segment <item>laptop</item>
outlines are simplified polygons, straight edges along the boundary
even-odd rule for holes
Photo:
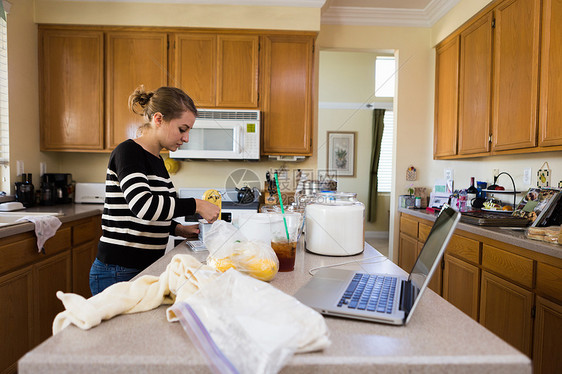
[[[369,274],[365,272],[330,268],[323,268],[317,271],[309,282],[299,289],[294,296],[304,304],[325,315],[356,319],[395,325],[404,325],[408,323],[443,256],[446,247],[461,216],[460,213],[445,205],[436,220],[430,232],[411,272],[408,277],[392,274]]]

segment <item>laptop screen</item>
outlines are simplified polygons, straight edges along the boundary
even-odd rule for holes
[[[443,246],[452,233],[452,230],[456,224],[459,213],[455,211],[452,208],[448,207],[443,209],[442,209],[431,230],[411,272],[409,279],[417,289],[421,288],[429,275],[432,267],[440,253]]]

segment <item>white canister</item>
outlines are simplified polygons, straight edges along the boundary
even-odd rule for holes
[[[336,193],[327,198],[324,194],[319,195],[316,202],[310,203],[306,206],[306,249],[311,252],[322,255],[337,256],[348,256],[357,254],[362,252],[364,248],[364,217],[365,209],[363,204],[355,199],[356,194],[342,193]]]

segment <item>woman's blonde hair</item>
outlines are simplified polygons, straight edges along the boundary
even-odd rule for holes
[[[154,114],[160,112],[165,120],[168,121],[181,117],[185,111],[189,111],[197,117],[197,110],[193,101],[185,92],[178,88],[174,87],[169,87],[163,86],[154,91],[146,92],[144,85],[140,85],[129,97],[128,103],[131,111],[146,118],[148,122],[141,126],[138,132],[141,133],[143,129],[149,127]]]

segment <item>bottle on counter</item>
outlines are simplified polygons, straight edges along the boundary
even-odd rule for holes
[[[16,184],[16,200],[22,203],[26,207],[32,207],[35,203],[35,192],[34,187],[32,183],[32,173],[22,173],[22,181]]]
[[[466,190],[467,194],[467,208],[471,208],[472,207],[472,203],[477,196],[478,194],[478,190],[475,185],[475,177],[471,177],[471,183],[470,187]]]

